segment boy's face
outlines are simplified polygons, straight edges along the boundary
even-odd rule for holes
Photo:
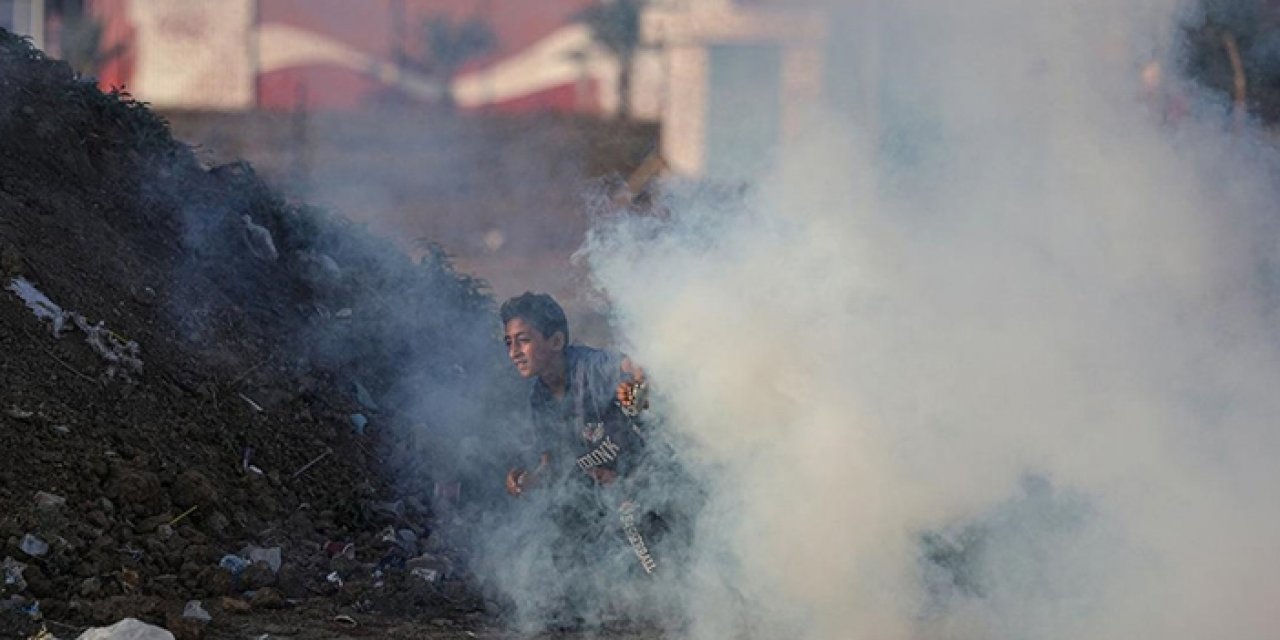
[[[508,354],[520,376],[526,378],[543,376],[559,363],[564,346],[564,334],[557,332],[549,338],[545,336],[536,328],[522,318],[516,317],[506,323],[504,341],[508,350]]]

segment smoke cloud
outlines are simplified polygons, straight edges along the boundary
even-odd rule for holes
[[[581,254],[613,302],[619,331],[655,382],[655,404],[709,489],[683,594],[693,637],[717,638],[751,629],[756,637],[859,638],[1261,638],[1274,636],[1280,530],[1277,411],[1280,376],[1275,325],[1274,151],[1250,128],[1234,133],[1221,105],[1183,85],[1191,115],[1173,122],[1142,88],[1141,69],[1154,60],[1176,84],[1178,21],[1185,15],[1177,2],[903,1],[840,9],[831,34],[829,84],[852,99],[815,108],[804,132],[785,141],[776,168],[738,202],[706,197],[704,189],[671,187],[665,216],[603,219]]]

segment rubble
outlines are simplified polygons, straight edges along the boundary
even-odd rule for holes
[[[427,598],[433,607],[456,606],[421,594],[402,598],[416,581],[402,563],[431,540],[430,491],[399,493],[393,455],[411,449],[395,438],[397,417],[388,403],[397,371],[384,354],[451,354],[437,328],[388,318],[379,298],[406,305],[408,318],[437,309],[475,334],[487,336],[490,302],[477,280],[455,272],[442,252],[414,260],[327,213],[286,202],[243,165],[207,169],[145,106],[75,81],[71,71],[0,29],[0,103],[14,109],[0,123],[7,150],[0,159],[0,248],[4,248],[0,334],[7,356],[0,364],[0,450],[9,453],[0,473],[3,538],[10,540],[0,590],[7,616],[35,613],[80,627],[137,621],[182,620],[188,602],[202,602],[218,624],[225,612],[247,612],[315,599],[403,612]],[[372,574],[386,553],[395,550],[401,564],[383,563],[386,587],[371,597]],[[375,412],[378,426],[357,439],[349,416]],[[311,326],[317,303],[336,310],[341,322]],[[359,358],[320,352],[315,346],[341,339]],[[456,378],[452,354],[423,383]],[[291,259],[295,251],[309,252],[313,273],[304,276]],[[394,541],[378,546],[375,537],[390,524]],[[271,242],[245,246],[246,233]],[[468,371],[484,370],[486,363],[464,362]],[[482,608],[475,597],[457,607]],[[145,376],[140,345],[147,345]]]
[[[3,571],[3,582],[4,588],[2,592],[7,593],[22,592],[28,587],[23,575],[27,565],[17,561],[10,557],[5,557],[2,564],[0,564],[0,571]]]
[[[92,628],[79,635],[77,640],[175,640],[174,635],[168,631],[156,626],[148,624],[134,618],[127,618],[109,627]]]
[[[182,615],[183,617],[197,620],[203,622],[210,622],[213,618],[204,608],[200,600],[191,600],[186,603]]]
[[[54,509],[62,507],[66,504],[66,498],[61,496],[43,491],[37,491],[34,497],[34,503],[38,509]]]
[[[29,533],[24,535],[19,544],[20,549],[29,556],[34,557],[40,557],[46,555],[49,551],[49,545],[40,538]]]

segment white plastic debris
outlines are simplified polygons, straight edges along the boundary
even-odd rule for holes
[[[353,387],[356,397],[358,403],[365,408],[371,411],[379,411],[379,406],[374,400],[372,396],[364,386],[359,381],[353,381]]]
[[[324,293],[336,290],[342,284],[342,272],[336,261],[329,255],[312,251],[302,250],[294,253],[302,277],[319,293]]]
[[[326,576],[326,580],[331,583],[337,585],[340,589],[345,584],[340,575],[336,570]]]
[[[132,374],[141,373],[143,363],[140,358],[140,347],[136,342],[122,338],[107,328],[102,321],[92,325],[81,315],[72,312],[71,316],[77,327],[86,334],[86,341],[108,364],[107,377],[111,378],[120,375],[126,379]]]
[[[243,393],[238,393],[239,397],[243,400],[256,412],[263,412],[263,408],[259,404]]]
[[[66,498],[61,496],[43,491],[36,491],[34,498],[35,505],[39,509],[50,509],[64,506],[66,502]]]
[[[3,573],[3,585],[7,588],[12,587],[13,591],[22,591],[26,589],[27,584],[23,577],[23,573],[26,567],[24,563],[19,562],[10,557],[5,557],[2,563],[0,563],[0,569]]]
[[[435,583],[439,578],[439,573],[437,570],[424,567],[418,567],[411,570],[410,574],[428,583]]]
[[[389,525],[380,532],[380,541],[387,543],[398,543],[398,538],[397,533],[394,527]]]
[[[50,321],[54,337],[60,337],[63,332],[68,330],[67,321],[67,315],[60,306],[53,302],[29,281],[22,277],[17,277],[12,280],[7,288],[23,300],[39,319]]]
[[[358,435],[363,435],[365,429],[368,424],[368,418],[362,414],[357,413],[349,415],[349,420],[353,427],[354,432]]]
[[[182,616],[185,618],[189,618],[205,622],[211,622],[212,616],[204,609],[200,600],[191,600],[186,603]]]
[[[251,252],[258,258],[265,261],[275,261],[279,256],[270,231],[264,227],[255,223],[249,215],[245,214],[242,218],[245,240]]]
[[[250,563],[265,562],[273,572],[278,572],[282,563],[282,553],[280,547],[264,548],[253,546],[248,546],[241,550],[240,556],[247,559]]]
[[[91,323],[81,314],[63,309],[24,278],[19,277],[12,280],[7,288],[21,298],[39,319],[50,321],[54,337],[60,337],[74,326],[85,334],[87,343],[108,363],[106,374],[108,378],[120,376],[127,380],[131,375],[140,373],[143,365],[140,355],[140,347],[136,342],[124,339],[106,327],[104,322]]]
[[[245,570],[249,566],[249,562],[237,555],[233,554],[226,554],[221,559],[219,563],[220,567],[230,572],[233,576],[237,576]]]
[[[58,638],[43,625],[36,633],[30,636],[27,640],[58,640]]]
[[[126,618],[109,627],[90,628],[79,636],[76,640],[175,640],[174,635],[168,631],[156,626],[145,623],[133,618]]]
[[[19,548],[25,553],[33,557],[38,557],[43,556],[49,552],[49,545],[38,537],[29,533],[24,535],[19,544]]]

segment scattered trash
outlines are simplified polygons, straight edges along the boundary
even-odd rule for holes
[[[126,567],[122,567],[120,573],[120,581],[125,593],[131,593],[136,591],[142,582],[140,573],[136,570]]]
[[[125,547],[118,549],[118,552],[128,555],[134,563],[141,562],[145,555],[145,553],[141,550],[133,547],[127,543]]]
[[[350,308],[344,308],[337,311],[334,315],[335,318],[342,319],[346,320],[352,318],[353,314],[353,310]]]
[[[253,546],[248,546],[240,551],[240,557],[248,559],[249,563],[264,562],[271,568],[273,573],[278,572],[282,564],[282,552],[280,547],[264,548]]]
[[[368,423],[368,419],[362,414],[356,413],[349,416],[350,421],[353,426],[354,430],[357,435],[364,435],[364,430]]]
[[[212,616],[204,609],[200,600],[191,600],[186,603],[181,617],[194,619],[203,622],[211,622]]]
[[[331,454],[332,450],[328,450],[309,462],[295,472],[291,477],[291,479],[296,478],[316,464]]]
[[[352,383],[358,403],[366,409],[373,411],[379,411],[379,405],[373,399],[371,395],[363,385],[357,381],[353,381]]]
[[[77,327],[86,334],[86,342],[108,363],[106,378],[113,378],[119,375],[128,381],[131,374],[141,373],[143,364],[140,358],[140,347],[136,342],[123,338],[106,327],[103,321],[91,325],[82,315],[73,313],[71,316]]]
[[[372,503],[370,506],[374,514],[396,519],[400,519],[404,517],[405,511],[405,504],[403,500],[398,500],[393,502],[388,502]]]
[[[39,538],[29,533],[24,535],[19,544],[19,548],[28,555],[34,557],[40,557],[46,555],[49,550],[49,545]]]
[[[45,625],[42,625],[40,629],[34,634],[30,636],[27,640],[59,640],[53,633],[49,631]]]
[[[265,261],[275,261],[279,257],[271,232],[264,227],[254,222],[249,215],[245,214],[242,218],[244,238],[254,256]]]
[[[348,615],[342,614],[334,617],[334,621],[348,626],[353,627],[358,626],[357,621],[352,617]]]
[[[353,560],[355,555],[355,547],[354,543],[348,542],[346,543],[334,541],[327,541],[323,547],[330,557],[336,557],[341,556]]]
[[[62,435],[70,435],[71,430],[68,426],[64,425],[56,425],[52,427],[54,431]]]
[[[406,561],[406,565],[412,575],[416,575],[432,582],[439,580],[453,571],[452,563],[447,557],[424,554]]]
[[[398,543],[398,536],[394,527],[389,525],[381,531],[379,538],[381,542],[396,544]]]
[[[342,273],[341,269],[335,260],[326,254],[304,250],[294,252],[299,268],[300,275],[310,284],[317,294],[330,293],[342,284]]]
[[[251,472],[260,475],[264,475],[264,472],[258,467],[252,464],[251,463],[254,451],[252,447],[246,447],[243,452],[242,459],[242,471]]]
[[[325,577],[327,581],[336,585],[340,588],[344,586],[344,582],[341,577],[337,571],[333,571]]]
[[[87,343],[109,364],[105,375],[110,379],[119,375],[128,381],[131,374],[141,373],[143,364],[140,358],[140,347],[136,342],[123,338],[106,327],[104,322],[91,323],[82,315],[76,312],[64,310],[23,277],[17,277],[10,282],[8,289],[20,297],[40,320],[49,320],[54,338],[60,337],[70,329],[69,322],[85,334]]]
[[[66,504],[66,498],[61,496],[43,491],[37,491],[34,497],[35,506],[39,509],[48,509],[61,507]]]
[[[238,392],[238,396],[242,399],[256,412],[263,412],[263,408],[256,402],[241,392]]]
[[[168,631],[133,618],[126,618],[109,627],[90,628],[79,636],[76,640],[175,640],[174,635]]]
[[[30,618],[39,619],[41,615],[40,609],[38,601],[33,600],[20,608],[19,610]]]
[[[240,556],[232,554],[227,554],[222,557],[219,563],[219,566],[229,571],[234,576],[238,576],[248,567],[250,563]]]
[[[65,313],[60,306],[53,302],[30,282],[23,277],[17,277],[12,280],[7,288],[21,298],[38,319],[50,321],[54,337],[60,337],[67,329],[66,322],[67,318]]]
[[[434,583],[438,581],[439,577],[439,573],[437,570],[424,567],[416,567],[410,571],[410,574],[415,577],[419,578],[428,583]]]
[[[199,507],[197,504],[192,506],[167,523],[167,526],[171,528],[176,525],[192,513],[196,511]]]
[[[34,416],[33,412],[23,410],[16,407],[11,407],[5,411],[6,415],[7,415],[18,420],[28,420]]]

